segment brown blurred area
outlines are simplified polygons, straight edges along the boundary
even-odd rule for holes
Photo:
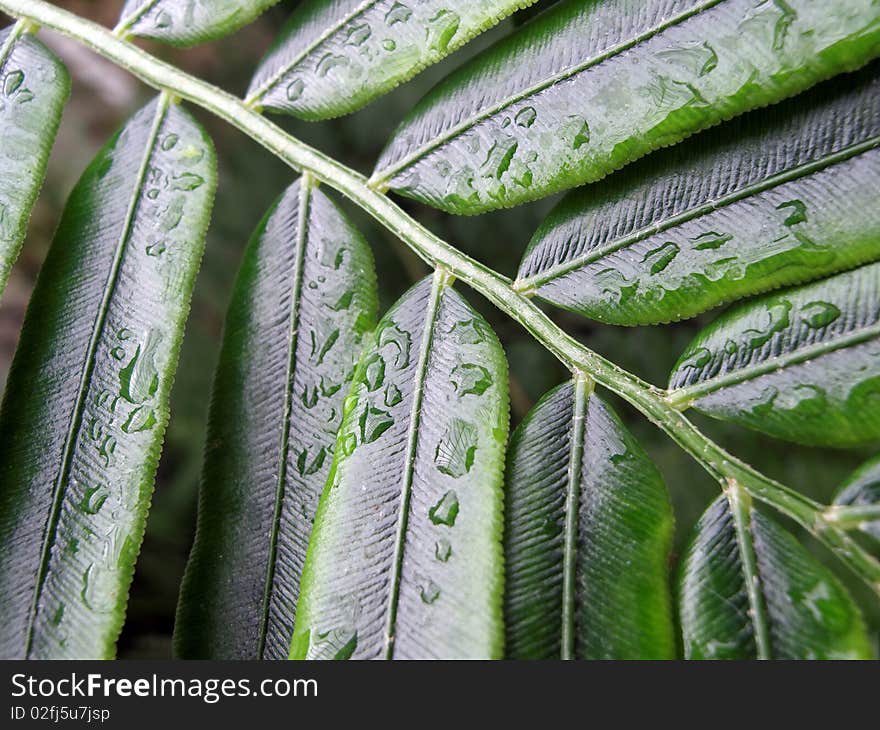
[[[211,381],[231,286],[246,239],[269,205],[295,177],[295,173],[239,132],[198,109],[192,109],[216,142],[220,180],[206,252],[196,289],[172,399],[172,410],[148,528],[131,594],[127,623],[118,646],[121,658],[169,657],[178,587],[195,527],[195,507]],[[62,36],[41,30],[40,36],[70,68],[73,90],[51,158],[45,185],[32,217],[28,239],[0,302],[0,388],[5,380],[29,297],[68,193],[91,158],[119,125],[155,93],[130,75]],[[522,20],[513,18],[395,92],[350,117],[317,124],[274,117],[283,128],[364,173],[369,173],[387,138],[408,109],[441,77]],[[839,482],[871,452],[844,452],[793,447],[728,425],[699,420],[700,425],[728,449],[775,477],[817,499],[828,501]],[[552,199],[477,218],[455,218],[412,203],[404,207],[442,237],[506,275],[513,275],[530,236],[556,200]],[[284,0],[249,26],[223,40],[181,51],[153,43],[138,43],[148,51],[232,93],[243,94],[255,66],[297,1]],[[566,313],[554,313],[555,320],[586,344],[650,381],[662,385],[679,354],[709,316],[675,326],[625,329],[606,327]],[[680,552],[696,519],[718,492],[718,486],[679,449],[624,403],[613,399],[625,421],[644,444],[664,474],[677,512],[676,553]],[[459,287],[497,329],[510,361],[513,422],[517,423],[541,394],[567,377],[564,369],[517,325],[502,317],[477,295]],[[381,308],[387,307],[428,269],[412,253],[358,210],[346,206],[373,246],[381,290]],[[114,26],[124,0],[58,0],[56,4],[106,26]],[[811,540],[801,534],[809,548],[834,567],[856,595],[876,633],[880,625],[880,610],[875,599]]]

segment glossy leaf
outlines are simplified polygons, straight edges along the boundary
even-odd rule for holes
[[[647,153],[748,110],[781,100],[837,73],[860,66],[880,52],[880,10],[872,0],[846,0],[833,6],[806,0],[569,0],[559,4],[451,75],[418,104],[396,132],[377,166],[372,183],[453,213],[472,214],[514,205],[601,178]]]
[[[502,649],[502,470],[508,422],[507,369],[503,351],[486,321],[437,275],[412,287],[380,322],[359,363],[346,404],[328,484],[320,502],[305,565],[291,651],[291,658],[497,658]]]
[[[526,417],[512,437],[508,459],[505,518],[506,587],[505,592],[506,654],[511,659],[602,659],[671,658],[675,655],[667,569],[674,516],[660,473],[610,408],[580,378],[550,391]]]
[[[841,584],[791,535],[752,506],[749,497],[736,487],[713,503],[700,520],[683,559],[679,597],[685,656],[689,659],[871,659],[872,652],[860,612]]]
[[[690,406],[709,415],[733,421],[780,438],[813,445],[851,446],[880,439],[880,264],[871,264],[824,280],[762,297],[730,309],[697,336],[679,360],[670,378],[671,401],[680,407]]]
[[[98,154],[72,192],[32,298],[9,376],[0,421],[0,656],[40,658],[111,658],[124,615],[128,589],[143,532],[168,413],[169,394],[193,284],[202,252],[215,184],[215,164],[212,144],[191,116],[162,96],[134,115]]]
[[[279,0],[126,0],[116,30],[120,34],[158,40],[172,45],[185,47],[220,38],[237,30],[253,21],[266,9],[276,4]]]
[[[880,454],[864,464],[850,476],[840,488],[834,499],[833,505],[847,508],[876,507],[880,504]],[[867,519],[858,523],[858,529],[867,536],[872,545],[874,553],[880,557],[880,519]]]
[[[375,326],[377,292],[371,254],[365,241],[328,197],[300,181],[289,188],[259,225],[248,248],[227,318],[225,338],[215,385],[200,499],[197,533],[182,590],[175,633],[176,652],[184,658],[247,659],[288,657],[302,567],[317,504],[329,471],[343,404],[365,334]]]
[[[417,0],[306,0],[295,12],[258,68],[248,91],[248,103],[271,111],[291,113],[308,120],[326,119],[354,111],[445,57],[516,10],[532,4],[536,0]]]
[[[4,288],[13,264],[17,258],[26,234],[29,217],[41,187],[48,159],[70,87],[69,76],[63,64],[41,43],[17,24],[0,32],[0,129],[4,141],[0,148],[0,294]]]
[[[562,307],[607,323],[627,325],[651,324],[687,318],[725,302],[786,285],[797,284],[880,258],[880,208],[875,204],[880,191],[880,66],[874,64],[856,75],[840,77],[781,105],[752,113],[632,165],[597,188],[583,188],[568,195],[547,218],[531,242],[520,267],[517,288]]]

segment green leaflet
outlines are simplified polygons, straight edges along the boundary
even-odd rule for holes
[[[880,188],[880,65],[875,63],[857,74],[839,77],[779,106],[754,112],[625,168],[598,188],[584,188],[571,192],[545,221],[531,242],[520,266],[516,287],[554,304],[604,322],[625,325],[653,324],[691,317],[719,304],[781,286],[801,283],[880,258],[880,208],[875,204]]]
[[[850,509],[853,516],[858,518],[858,509],[870,507],[876,509],[880,503],[880,454],[864,464],[852,474],[848,480],[841,486],[836,495],[833,504],[839,507]],[[867,536],[866,540],[871,543],[874,553],[880,558],[880,520],[875,517],[856,521],[854,526]]]
[[[19,23],[0,32],[0,128],[4,142],[0,147],[0,294],[4,289],[12,266],[17,258],[26,234],[28,220],[43,180],[48,159],[69,91],[70,83],[66,68],[44,45],[24,30],[23,24]]]
[[[515,11],[531,4],[536,0],[417,0],[306,0],[295,12],[258,68],[248,90],[247,102],[259,108],[288,113],[310,120],[326,119],[353,112],[446,56]]]
[[[486,321],[449,287],[440,272],[411,288],[381,320],[359,363],[345,408],[330,477],[320,501],[303,574],[290,658],[498,658],[502,648],[502,472],[508,421],[507,369],[503,351]]]
[[[226,330],[215,386],[202,482],[197,533],[182,589],[175,631],[175,653],[184,658],[243,659],[288,657],[302,568],[317,503],[328,474],[345,398],[365,333],[375,326],[377,295],[371,252],[362,237],[329,198],[306,182],[297,182],[286,191],[259,225],[247,249],[226,322]]]
[[[154,39],[176,46],[186,47],[223,37],[252,22],[266,9],[276,4],[279,0],[126,0],[115,32],[120,35]]]
[[[693,406],[696,410],[721,419],[734,421],[776,437],[807,444],[834,446],[852,446],[880,439],[880,409],[876,408],[880,391],[880,264],[871,264],[827,279],[745,302],[724,313],[696,337],[677,363],[670,378],[670,401],[679,408]]]
[[[680,583],[679,608],[686,659],[871,659],[872,652],[860,612],[844,588],[826,568],[816,561],[794,537],[752,507],[749,496],[735,483],[707,509],[699,522],[683,560]]]
[[[673,525],[671,505],[659,471],[609,407],[595,395],[583,377],[549,391],[534,408],[512,436],[508,458],[505,518],[506,589],[505,594],[506,652],[510,659],[601,659],[671,658],[675,655],[667,569]]]
[[[192,117],[162,95],[131,118],[100,152],[72,191],[30,304],[0,411],[0,656],[7,658],[111,658],[124,614],[130,580],[141,541],[168,413],[168,399],[193,284],[201,256],[216,181],[213,145]]]
[[[601,178],[647,153],[748,110],[781,100],[841,71],[857,68],[880,52],[880,8],[871,0],[844,0],[834,5],[804,0],[566,0],[448,77],[418,104],[391,139],[370,182],[456,214],[472,214],[514,205]]]

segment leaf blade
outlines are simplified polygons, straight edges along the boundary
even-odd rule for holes
[[[610,408],[579,379],[556,388],[543,397],[512,436],[508,459],[505,552],[507,562],[505,604],[507,656],[512,659],[592,658],[671,658],[675,655],[667,567],[671,544],[673,516],[667,492],[657,469]]]
[[[122,35],[129,35],[161,41],[174,46],[187,47],[223,37],[250,23],[268,8],[276,4],[279,0],[125,0],[115,32]]]
[[[876,63],[861,72],[829,82],[777,106],[741,117],[673,148],[659,152],[613,176],[598,192],[588,188],[571,192],[553,211],[532,239],[519,268],[517,288],[562,307],[613,325],[653,324],[688,318],[725,302],[783,286],[801,283],[880,258],[880,221],[871,202],[880,188],[880,79]]]
[[[502,515],[501,483],[507,422],[506,364],[499,343],[483,319],[438,275],[413,287],[384,317],[362,358],[347,403],[332,470],[320,502],[304,571],[290,658],[364,658],[495,657],[501,653]]]
[[[877,11],[865,0],[852,2],[847,22],[832,29],[819,8],[804,2],[766,2],[753,9],[746,0],[631,3],[625,1],[600,3],[563,2],[456,72],[429,94],[405,120],[385,150],[371,181],[377,189],[390,189],[451,213],[472,214],[514,205],[598,179],[641,156],[750,109],[776,102],[836,73],[857,68],[878,53]]]
[[[0,177],[0,295],[26,236],[28,220],[42,184],[49,156],[69,92],[70,82],[66,68],[41,42],[25,31],[22,23],[0,31],[0,122],[5,141],[0,150],[2,170]]]
[[[880,384],[880,375],[876,363],[880,345],[880,264],[874,263],[810,284],[766,296],[735,306],[698,334],[679,360],[670,378],[670,401],[679,408],[690,407],[708,415],[735,422],[776,437],[807,444],[849,447],[880,438],[880,418],[873,403]]]
[[[536,0],[491,0],[481,3],[470,3],[463,0],[409,4],[392,0],[311,0],[298,8],[258,67],[247,93],[247,103],[270,111],[288,113],[310,120],[328,119],[355,111],[453,52],[515,11],[530,5]]]
[[[682,563],[679,598],[686,659],[753,659],[761,657],[779,659],[865,659],[873,656],[859,609],[834,576],[802,547],[795,538],[757,510],[745,498],[744,525],[738,526],[729,502],[723,495],[709,507],[697,526]],[[754,573],[744,570],[740,538],[744,533],[750,536],[754,553]],[[746,585],[753,582],[764,624],[759,631]],[[762,630],[766,635],[766,649],[761,651],[755,637]]]
[[[212,144],[195,121],[163,95],[134,115],[102,149],[72,192],[30,305],[0,413],[0,455],[4,464],[0,502],[2,611],[0,654],[6,657],[111,657],[123,619],[128,589],[143,531],[168,412],[168,399],[191,291],[202,251],[216,179]]]
[[[299,181],[290,187],[267,214],[251,238],[230,308],[215,388],[201,490],[197,534],[182,588],[175,631],[175,652],[183,658],[250,659],[288,657],[303,560],[316,507],[328,473],[345,395],[366,332],[374,327],[377,296],[371,253],[365,240],[335,204],[309,182]]]

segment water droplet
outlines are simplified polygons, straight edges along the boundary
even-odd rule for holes
[[[450,332],[460,344],[466,344],[475,345],[484,342],[484,337],[481,324],[475,319],[471,319],[464,321],[459,321],[451,328]]]
[[[310,332],[310,355],[317,364],[322,364],[325,357],[333,347],[337,341],[340,333],[338,329],[334,329],[326,335],[313,329]]]
[[[317,386],[311,386],[306,385],[303,389],[301,397],[301,402],[306,409],[310,409],[317,405],[319,399]]]
[[[83,575],[83,585],[81,596],[83,603],[89,610],[99,613],[107,613],[115,609],[115,600],[118,589],[116,583],[116,573],[94,563],[88,566]]]
[[[340,390],[342,384],[335,383],[331,381],[326,381],[323,375],[320,381],[320,387],[321,395],[325,397],[330,397]]]
[[[303,95],[305,83],[302,79],[296,78],[287,85],[286,94],[288,101],[295,102],[299,100]]]
[[[392,407],[400,403],[402,399],[402,394],[399,388],[395,384],[391,383],[387,387],[385,391],[384,402],[387,407]]]
[[[25,78],[24,73],[20,70],[14,70],[7,74],[4,80],[3,88],[5,96],[10,97],[19,89]]]
[[[145,250],[145,251],[148,256],[155,257],[160,257],[166,250],[166,246],[165,242],[158,242],[148,245]]]
[[[518,143],[514,137],[503,135],[496,139],[488,151],[487,156],[481,166],[481,173],[485,176],[491,176],[500,180],[503,175],[509,168],[518,147]]]
[[[835,321],[841,316],[841,312],[839,308],[831,303],[820,301],[815,301],[807,304],[802,308],[801,315],[804,322],[811,328],[819,328],[828,326]]]
[[[161,150],[168,151],[174,148],[178,142],[179,138],[177,134],[171,133],[164,136],[161,145]]]
[[[204,183],[204,179],[195,173],[186,172],[174,176],[171,183],[171,189],[183,191],[191,191],[201,187]]]
[[[392,39],[386,39],[382,41],[382,46],[385,50],[390,52],[396,50],[396,42]]]
[[[160,29],[163,29],[171,27],[173,23],[173,18],[168,12],[163,10],[158,13],[155,18],[154,22],[156,27]]]
[[[733,238],[732,234],[723,234],[713,231],[709,231],[689,239],[694,245],[694,250],[714,250],[719,248],[728,242]]]
[[[156,423],[155,411],[147,406],[139,406],[132,411],[127,419],[122,426],[122,430],[126,433],[136,433],[151,429]]]
[[[351,45],[360,46],[370,38],[372,32],[368,23],[361,23],[354,26],[350,29],[346,40],[346,44]]]
[[[680,250],[678,245],[671,241],[667,241],[658,248],[648,251],[644,256],[642,260],[643,264],[650,262],[650,274],[655,275],[663,271],[676,257]]]
[[[396,1],[394,4],[385,15],[385,21],[389,27],[398,23],[408,21],[412,14],[412,12],[405,4]]]
[[[381,355],[375,353],[370,356],[365,365],[363,381],[370,392],[377,390],[384,384],[385,374],[385,362]]]
[[[421,599],[424,603],[429,605],[434,603],[440,595],[440,589],[438,585],[429,579],[426,584],[420,587],[420,595]]]
[[[357,647],[358,635],[355,629],[348,627],[344,627],[316,633],[307,650],[307,660],[346,660],[352,657]]]
[[[141,404],[154,395],[158,388],[158,371],[154,362],[155,353],[161,340],[161,334],[154,330],[150,330],[143,344],[138,346],[135,353],[129,363],[119,374],[121,389],[120,394],[124,399],[133,404]]]
[[[484,394],[485,392],[493,383],[491,375],[486,368],[475,364],[466,363],[456,366],[452,371],[450,381],[458,394],[462,396],[471,394],[479,396]]]
[[[443,435],[435,450],[435,464],[440,472],[454,478],[458,478],[469,472],[474,462],[477,446],[478,433],[477,429],[473,424],[458,418],[454,418]]]
[[[445,493],[438,503],[433,506],[429,511],[429,518],[433,524],[438,525],[442,524],[450,527],[454,526],[459,510],[459,503],[457,495],[455,491],[450,490]]]
[[[590,141],[590,129],[588,124],[584,118],[578,115],[572,115],[567,118],[565,126],[568,134],[573,135],[572,144],[572,148],[577,150]]]
[[[325,447],[321,446],[312,458],[309,458],[310,454],[308,449],[301,449],[297,458],[297,470],[301,476],[308,476],[317,473],[323,465],[327,454]]]
[[[316,71],[320,77],[325,77],[337,68],[348,66],[350,62],[346,56],[336,54],[328,53],[321,58],[316,67]]]
[[[428,21],[427,38],[429,45],[435,50],[439,52],[444,52],[448,50],[449,45],[459,28],[460,20],[458,14],[448,10],[442,9],[432,18]]]
[[[354,294],[354,290],[348,290],[340,295],[340,296],[335,303],[329,306],[330,309],[335,312],[345,311],[349,308],[353,300]]]
[[[776,209],[782,211],[791,211],[783,223],[787,228],[807,221],[806,206],[802,201],[796,199],[781,203]]]
[[[516,114],[515,123],[520,127],[528,128],[533,125],[537,117],[537,112],[533,107],[529,106],[522,109]]]
[[[452,547],[450,541],[444,538],[438,539],[435,544],[435,558],[441,562],[447,562],[451,556],[452,552]]]
[[[359,419],[361,443],[371,443],[375,441],[393,425],[394,421],[388,412],[367,404]]]
[[[789,314],[792,304],[786,300],[780,300],[767,306],[765,312],[768,318],[768,324],[765,330],[748,329],[744,331],[746,348],[753,349],[762,347],[777,333],[788,327],[790,323]]]
[[[409,333],[400,329],[396,324],[390,323],[383,328],[379,334],[378,341],[378,345],[381,350],[388,346],[393,354],[393,365],[396,370],[401,370],[409,366],[410,360],[411,339]]]
[[[84,491],[83,496],[79,504],[79,508],[82,513],[90,515],[96,515],[106,501],[109,495],[107,491],[103,487],[97,486],[89,486]]]
[[[696,369],[700,369],[706,366],[712,359],[712,354],[710,350],[704,347],[702,347],[695,350],[690,356],[683,360],[679,366],[680,370],[691,368]]]

